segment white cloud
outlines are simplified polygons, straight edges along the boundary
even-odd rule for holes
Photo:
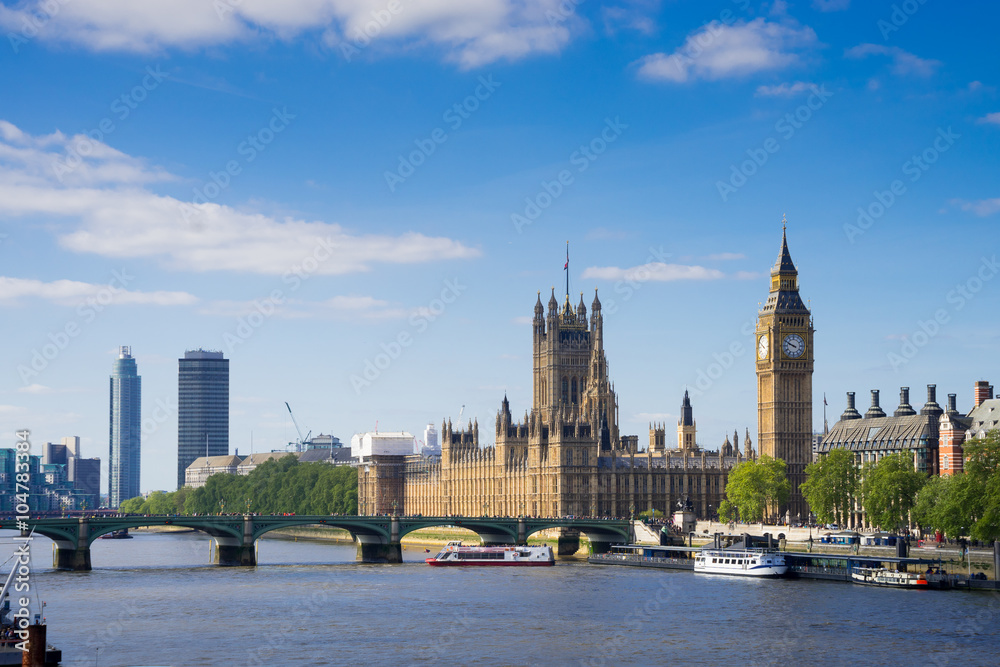
[[[671,422],[679,417],[673,414],[664,412],[654,413],[644,413],[636,413],[633,418],[636,420],[650,422]]]
[[[747,255],[740,253],[733,253],[728,252],[724,253],[720,253],[709,255],[704,259],[711,261],[728,261],[745,259]]]
[[[976,121],[980,124],[995,124],[1000,125],[1000,112],[992,112],[981,118]]]
[[[890,70],[895,74],[901,76],[914,75],[924,77],[931,76],[942,63],[936,60],[921,58],[898,47],[892,47],[876,44],[866,43],[845,50],[845,57],[859,59],[874,55],[881,55],[889,57],[892,62]]]
[[[605,33],[612,36],[622,31],[630,30],[645,35],[651,35],[656,32],[657,26],[651,15],[659,9],[659,2],[652,1],[634,0],[630,4],[623,6],[606,6],[601,8],[601,15],[604,26]]]
[[[18,393],[41,394],[49,394],[54,393],[54,390],[50,387],[39,384],[36,383],[18,388]]]
[[[1000,211],[1000,198],[986,199],[971,201],[960,199],[953,199],[948,202],[966,212],[971,212],[980,217],[986,217],[994,214]]]
[[[335,49],[342,44],[367,44],[369,40],[407,52],[415,46],[433,46],[444,50],[447,58],[471,67],[503,59],[516,59],[534,53],[557,53],[583,24],[574,11],[563,11],[564,0],[333,0],[141,0],[80,0],[53,2],[49,0],[24,0],[15,9],[0,4],[0,26],[18,35],[26,19],[43,16],[37,39],[50,42],[75,44],[95,51],[151,53],[173,48],[191,50],[235,43],[289,41],[313,34]],[[58,9],[50,14],[44,8],[55,5]]]
[[[85,303],[88,299],[121,305],[190,305],[197,301],[196,297],[185,292],[158,291],[152,292],[132,291],[109,284],[96,284],[70,280],[57,280],[52,282],[0,276],[0,305],[15,305],[23,298],[42,299],[59,305],[76,306]]]
[[[711,22],[688,36],[683,45],[670,54],[658,53],[647,56],[638,61],[638,76],[648,79],[672,81],[681,83],[697,79],[715,80],[746,75],[761,71],[782,69],[800,62],[800,51],[815,46],[817,42],[815,32],[809,27],[797,27],[790,23],[780,23],[758,18],[751,21],[726,25],[718,21]]]
[[[63,164],[69,139],[58,133],[34,139],[6,122],[0,128],[0,216],[38,215],[69,220],[75,228],[61,235],[58,241],[71,251],[117,258],[150,258],[171,269],[193,271],[230,271],[273,275],[344,274],[368,271],[377,264],[405,264],[478,257],[480,252],[451,239],[410,232],[396,235],[352,233],[338,224],[287,218],[278,219],[213,203],[192,204],[148,190],[148,181],[170,179],[170,175],[144,166],[142,162],[96,142],[93,150],[99,157],[85,156],[76,168],[66,174],[53,165]],[[122,168],[100,169],[111,158]]]
[[[793,83],[783,83],[771,86],[767,85],[762,85],[757,88],[755,92],[755,96],[762,97],[789,97],[816,90],[816,85],[812,83],[797,81]]]
[[[714,280],[724,278],[725,274],[720,271],[699,266],[669,264],[661,262],[655,262],[630,268],[608,267],[589,267],[584,272],[582,278],[586,279],[593,278],[607,280],[624,280],[636,282],[664,282],[686,280]]]

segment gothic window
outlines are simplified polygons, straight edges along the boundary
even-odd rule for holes
[[[583,449],[582,454],[582,465],[584,466],[588,466],[589,464],[588,460],[589,456],[589,453],[587,449]]]
[[[571,401],[574,405],[578,403],[578,381],[576,377],[573,377],[571,384]]]
[[[566,457],[566,465],[568,466],[572,466],[573,464],[573,453],[571,449],[567,450]]]
[[[569,383],[567,378],[563,376],[562,383],[562,387],[561,398],[563,403],[569,403]]]
[[[642,491],[644,494],[647,493],[647,480],[644,476],[642,484]]]

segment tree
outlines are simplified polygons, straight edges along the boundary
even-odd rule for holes
[[[719,520],[724,523],[729,523],[735,520],[735,508],[728,500],[724,500],[719,504],[718,512]]]
[[[766,515],[776,511],[778,506],[787,502],[790,494],[790,484],[786,475],[786,465],[784,461],[775,459],[763,454],[756,460],[746,461],[738,465],[730,472],[725,491],[727,500],[738,512],[741,521],[747,522],[762,521]],[[723,510],[720,503],[720,519]]]
[[[927,481],[927,476],[923,473],[914,470],[912,454],[904,452],[883,457],[876,463],[866,465],[862,472],[862,501],[868,523],[881,529],[895,531],[909,525],[910,513],[915,504],[917,493]]]
[[[858,472],[854,462],[854,455],[846,449],[834,449],[815,463],[809,464],[806,468],[807,479],[800,487],[804,497],[820,523],[836,523],[844,526],[853,510],[858,489]]]
[[[145,499],[141,496],[136,496],[138,497],[130,498],[120,503],[119,510],[121,513],[132,514],[136,514],[141,513],[141,509]]]
[[[957,502],[970,518],[971,527],[969,535],[974,539],[988,541],[1000,539],[1000,431],[994,430],[986,434],[984,438],[966,442],[964,446],[965,461],[963,474],[958,476],[968,478],[963,487],[965,492],[958,495]]]
[[[969,535],[971,526],[982,513],[981,496],[977,491],[972,477],[968,475],[952,475],[940,477],[932,477],[918,492],[912,515],[914,521],[923,528],[932,528],[940,531],[948,537],[953,539]]]

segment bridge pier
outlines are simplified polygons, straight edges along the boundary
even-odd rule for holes
[[[55,550],[53,556],[53,567],[60,570],[83,571],[92,571],[90,547],[76,548],[68,545],[61,546],[61,541],[57,541]]]
[[[378,536],[356,535],[357,547],[357,562],[366,563],[403,563],[401,542],[397,541],[393,542],[383,542]]]
[[[221,566],[228,567],[234,567],[238,566],[251,567],[256,566],[256,555],[254,545],[234,544],[225,544],[221,542],[227,538],[219,538],[215,538],[217,543],[215,551],[214,563]]]
[[[580,549],[580,531],[574,529],[562,528],[558,530],[557,547],[556,555],[563,556],[573,555]]]

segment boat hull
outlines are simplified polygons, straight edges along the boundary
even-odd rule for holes
[[[440,561],[434,558],[428,558],[424,560],[428,565],[440,567],[465,566],[474,567],[503,567],[507,566],[520,567],[538,567],[553,566],[555,562],[538,562],[524,561],[520,562],[514,561],[503,561],[499,560],[495,562],[483,561],[478,562],[472,561]]]
[[[914,589],[929,589],[931,586],[927,580],[922,578],[901,580],[903,579],[886,579],[872,576],[866,577],[862,575],[852,574],[851,579],[853,583],[861,585],[891,588]]]
[[[739,576],[753,578],[781,578],[786,576],[788,570],[787,566],[775,568],[774,567],[757,569],[745,570],[700,569],[695,565],[694,572],[702,574],[722,575],[729,576]]]

